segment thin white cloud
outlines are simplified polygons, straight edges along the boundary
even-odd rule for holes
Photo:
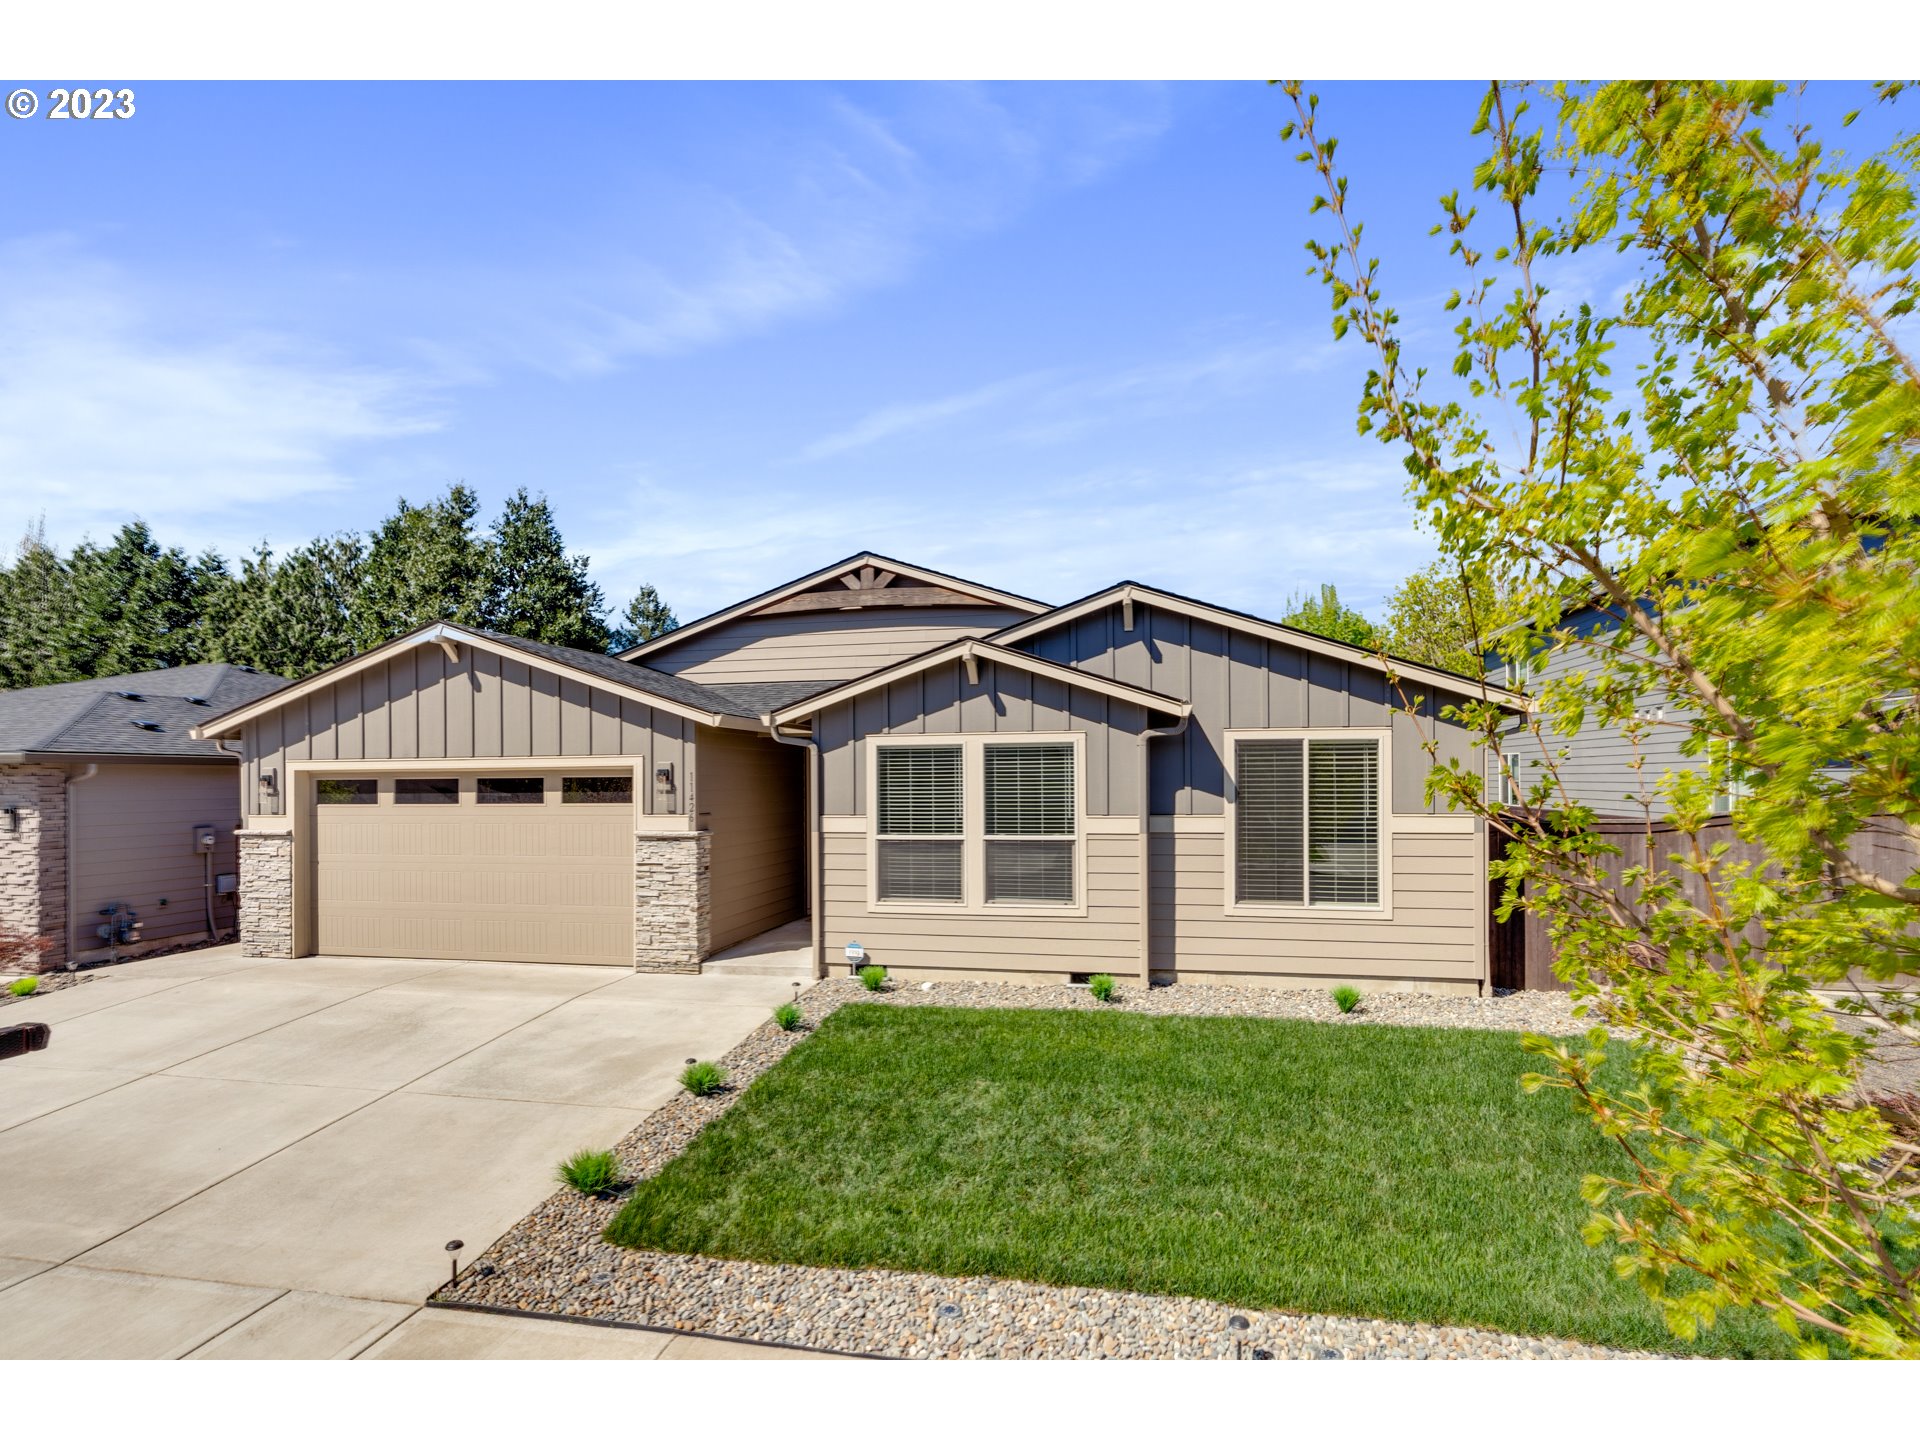
[[[1269,386],[1280,375],[1324,369],[1337,355],[1331,344],[1259,338],[1233,341],[1193,353],[1106,370],[1036,371],[933,399],[888,404],[802,447],[797,458],[807,462],[834,457],[944,427],[963,416],[985,417],[969,437],[975,443],[1043,445],[1061,442],[1100,428],[1189,412]]]
[[[287,498],[346,486],[345,456],[355,448],[433,430],[439,424],[420,385],[402,376],[324,358],[289,337],[260,333],[209,338],[178,332],[135,300],[124,275],[81,261],[60,245],[13,246],[0,253],[0,333],[8,337],[0,369],[0,540],[10,540],[43,512],[60,543],[109,530],[135,515],[192,529],[197,535],[251,533]]]
[[[1276,616],[1291,595],[1332,581],[1347,601],[1378,613],[1388,590],[1432,557],[1433,546],[1403,499],[1405,473],[1384,451],[1377,457],[1258,461],[1228,456],[1199,459],[1174,471],[1159,465],[1102,468],[1000,487],[989,514],[982,513],[977,494],[955,486],[827,487],[811,491],[804,506],[769,506],[757,492],[690,488],[651,477],[637,479],[604,516],[608,535],[631,533],[617,517],[639,513],[649,516],[643,535],[592,545],[595,575],[620,600],[641,582],[654,584],[685,619],[708,612],[865,547],[1046,600],[1064,601],[1128,578],[1258,613]]]

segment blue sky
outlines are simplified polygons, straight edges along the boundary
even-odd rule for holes
[[[1130,577],[1271,615],[1295,589],[1327,580],[1374,613],[1393,583],[1432,555],[1416,528],[1395,456],[1353,430],[1362,351],[1330,343],[1323,291],[1304,274],[1307,180],[1276,133],[1290,110],[1263,85],[274,85],[140,85],[129,122],[0,122],[0,536],[16,535],[40,513],[61,545],[143,516],[167,542],[228,552],[374,524],[401,494],[421,500],[462,479],[493,509],[514,486],[543,490],[614,601],[650,580],[686,618],[864,547],[1057,601]],[[1396,299],[1445,357],[1441,302],[1453,278],[1441,243],[1426,239],[1439,191],[1467,179],[1477,85],[1321,86]]]

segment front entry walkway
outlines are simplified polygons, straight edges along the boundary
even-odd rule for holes
[[[613,967],[344,958],[248,959],[227,947],[129,964],[76,987],[5,1008],[3,1022],[45,1021],[53,1027],[48,1050],[0,1063],[0,1358],[76,1358],[607,1355],[668,1356],[666,1338],[639,1332],[492,1324],[419,1306],[448,1273],[447,1240],[475,1256],[552,1190],[554,1165],[577,1148],[609,1146],[672,1093],[685,1060],[722,1055],[792,993],[785,978],[761,975],[636,975]]]

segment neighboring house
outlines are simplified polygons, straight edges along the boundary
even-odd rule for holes
[[[1560,734],[1549,719],[1543,727],[1545,745],[1516,728],[1503,743],[1501,798],[1513,802],[1541,781],[1551,754],[1564,799],[1589,806],[1599,818],[1645,818],[1644,802],[1651,802],[1656,819],[1667,813],[1658,788],[1666,772],[1711,773],[1716,785],[1715,810],[1727,814],[1738,804],[1739,787],[1711,750],[1694,756],[1682,753],[1693,712],[1664,689],[1636,697],[1636,734],[1624,723],[1605,722],[1591,708],[1571,735]],[[1542,644],[1527,661],[1509,660],[1492,651],[1485,657],[1490,680],[1516,692],[1538,695],[1544,687],[1570,675],[1586,674],[1597,679],[1605,667],[1606,651],[1617,643],[1624,617],[1618,606],[1595,602],[1568,610],[1556,625],[1553,642]],[[1644,645],[1629,636],[1628,645]]]
[[[214,663],[0,692],[0,931],[48,942],[37,962],[43,969],[209,938],[234,928],[236,856],[233,834],[240,808],[237,757],[190,733],[196,722],[280,688],[286,681],[241,667]]]
[[[1365,651],[1145,586],[1125,584],[1059,608],[872,554],[856,555],[652,640],[615,659],[445,624],[430,626],[200,727],[205,736],[239,736],[245,759],[246,828],[241,832],[242,941],[253,954],[332,953],[615,963],[691,972],[718,949],[811,915],[816,974],[855,951],[904,979],[974,977],[1057,981],[1104,971],[1118,977],[1479,989],[1487,977],[1485,838],[1480,822],[1426,802],[1423,729],[1446,758],[1472,759],[1471,737],[1435,715],[1449,700],[1488,693],[1481,681],[1392,661],[1402,691],[1422,700],[1423,720],[1401,712],[1387,663]]]

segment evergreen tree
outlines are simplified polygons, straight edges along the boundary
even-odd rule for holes
[[[1292,596],[1287,613],[1282,618],[1283,624],[1327,638],[1374,650],[1382,647],[1382,635],[1359,611],[1350,609],[1340,602],[1334,584],[1322,584],[1317,597],[1303,594]]]
[[[613,627],[609,648],[617,654],[677,628],[679,623],[672,609],[665,603],[653,585],[643,585],[629,603],[619,624]]]
[[[262,545],[210,600],[207,622],[211,637],[208,656],[298,679],[351,657],[355,650],[351,614],[366,548],[358,535],[344,534],[309,542],[276,562],[270,549]]]
[[[71,571],[63,557],[46,543],[43,520],[30,528],[20,541],[11,567],[0,567],[0,688],[21,688],[85,678],[72,662],[71,638],[77,616]]]
[[[524,486],[507,499],[487,545],[486,590],[481,622],[489,629],[557,645],[603,652],[611,639],[603,615],[607,605],[600,587],[589,579],[587,555],[568,555],[546,497],[531,498]]]
[[[162,549],[142,520],[124,524],[104,549],[84,540],[69,560],[77,613],[67,641],[66,665],[84,676],[115,675],[189,663],[199,660],[202,633],[197,623],[204,594],[212,587],[212,580],[178,547]]]
[[[455,483],[442,498],[418,507],[400,499],[397,510],[374,531],[351,605],[350,628],[355,650],[367,650],[434,620],[450,620],[475,626],[482,623],[488,592],[488,547],[472,530],[479,500],[468,487]]]

